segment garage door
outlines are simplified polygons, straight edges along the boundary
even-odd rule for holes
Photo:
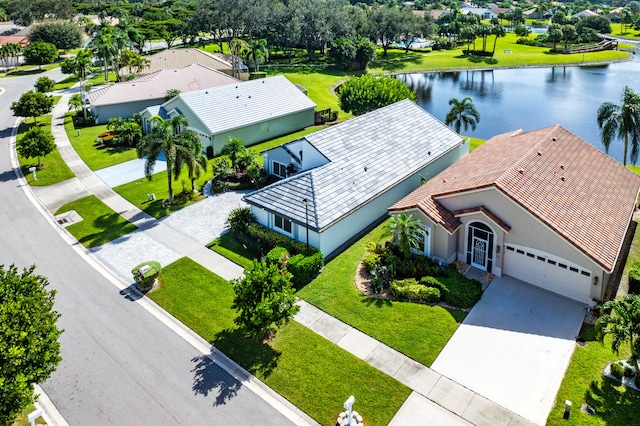
[[[503,266],[503,273],[520,280],[584,303],[590,303],[590,289],[592,281],[592,273],[577,265],[562,259],[540,251],[525,247],[506,244],[505,256]]]

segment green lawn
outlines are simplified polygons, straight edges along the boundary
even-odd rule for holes
[[[36,65],[20,65],[17,69],[13,68],[7,72],[0,75],[0,78],[20,77],[21,76],[40,74],[53,69],[59,67],[61,62],[57,62],[52,64],[44,65],[40,68]]]
[[[102,245],[137,229],[137,227],[112,210],[94,195],[90,195],[81,199],[65,204],[56,211],[55,216],[74,209],[83,219],[82,221],[68,226],[67,230],[84,246],[88,248],[96,247]]]
[[[18,160],[22,171],[29,185],[36,186],[45,186],[60,182],[75,176],[68,166],[63,160],[58,150],[56,149],[48,155],[40,157],[40,161],[43,167],[36,171],[37,180],[34,180],[33,173],[29,171],[30,167],[36,166],[38,159],[33,157],[28,159],[18,155]],[[26,131],[35,125],[32,118],[28,118],[28,123],[24,123],[19,126],[18,132],[16,137],[19,141]],[[37,126],[50,130],[52,117],[51,114],[37,118]],[[54,97],[57,103],[60,97]]]
[[[338,413],[342,410],[342,403],[351,393],[357,397],[357,408],[368,425],[387,425],[410,393],[407,387],[301,325],[292,321],[279,330],[274,340],[268,344],[259,344],[244,337],[234,324],[235,311],[231,309],[233,291],[229,283],[187,258],[182,258],[162,270],[160,287],[147,295],[153,300],[228,356],[319,422],[326,425],[334,424]],[[194,360],[195,382],[205,384],[207,361]],[[216,388],[206,390],[216,392]]]
[[[485,142],[485,140],[476,138],[470,138],[470,151],[472,151],[477,148]]]
[[[104,148],[97,147],[95,143],[98,134],[108,131],[107,130],[106,124],[80,128],[76,129],[73,123],[72,116],[76,113],[70,112],[65,115],[65,130],[72,145],[78,154],[91,170],[97,170],[125,162],[137,158],[137,154],[135,148],[122,147]]]
[[[35,411],[35,405],[31,404],[25,408],[17,417],[15,421],[13,422],[11,426],[30,426],[28,419],[28,415],[34,411]],[[38,425],[45,425],[47,424],[42,417],[38,417],[35,423]]]
[[[406,302],[388,301],[367,298],[358,291],[354,284],[354,278],[358,262],[364,254],[368,242],[380,242],[384,227],[380,225],[326,265],[318,277],[299,291],[298,296],[322,310],[427,366],[431,365],[466,315],[463,311],[445,309],[441,307]]]
[[[158,219],[183,208],[198,201],[196,200],[190,201],[184,204],[176,204],[163,208],[162,203],[168,196],[167,172],[163,171],[153,175],[152,180],[144,178],[133,181],[113,188],[117,193],[142,210]],[[177,181],[172,181],[174,199],[179,192],[186,190],[191,191],[191,184],[185,166]],[[207,180],[211,179],[211,171],[202,174],[201,178],[196,181],[196,188],[201,189]],[[151,202],[147,201],[147,194],[156,194],[156,200]]]
[[[633,28],[633,26],[626,25],[623,32],[620,24],[612,23],[611,26],[612,31],[609,35],[614,36],[612,37],[617,37],[636,40],[640,40],[640,31]]]
[[[254,254],[250,251],[246,249],[232,237],[230,233],[226,233],[219,238],[208,244],[207,247],[212,250],[244,268],[249,268],[252,264],[252,259],[255,258]]]
[[[583,347],[577,346],[556,398],[556,403],[547,420],[547,425],[627,425],[638,424],[638,414],[640,410],[640,393],[633,390],[627,390],[624,386],[603,377],[602,373],[605,366],[612,361],[625,358],[628,354],[627,347],[623,345],[619,355],[613,354],[610,348],[610,340],[605,340],[604,346],[596,341],[594,327],[584,325],[580,334],[586,343]],[[562,420],[565,399],[572,401],[572,410],[569,420]],[[585,403],[591,405],[596,410],[596,415],[590,416],[580,412],[580,406]]]

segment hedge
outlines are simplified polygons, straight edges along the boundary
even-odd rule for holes
[[[640,294],[640,262],[634,262],[630,270],[628,275],[629,287],[629,293]]]
[[[287,264],[287,271],[293,275],[292,283],[297,286],[305,284],[311,281],[322,268],[324,265],[324,259],[322,253],[318,251],[310,256],[305,256],[302,254],[298,254],[290,258]]]
[[[415,279],[398,280],[392,280],[390,287],[390,292],[394,297],[403,298],[410,300],[424,301],[430,303],[437,303],[440,299],[440,290],[432,287],[427,287],[418,283]]]
[[[446,271],[446,275],[440,279],[449,291],[448,293],[444,295],[444,300],[447,304],[463,308],[470,308],[474,306],[477,301],[479,301],[482,295],[482,284],[476,280],[467,278],[460,274],[455,269],[455,265],[451,265],[449,270]]]

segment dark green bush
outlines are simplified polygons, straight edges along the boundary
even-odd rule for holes
[[[245,232],[250,224],[256,224],[256,218],[251,212],[249,207],[245,207],[243,208],[237,208],[231,211],[225,223],[229,227],[231,231],[237,234],[240,233]]]
[[[610,372],[612,376],[619,380],[623,377],[624,372],[624,368],[622,364],[619,362],[615,362],[610,365]]]
[[[440,290],[441,297],[446,298],[449,292],[449,290],[440,280],[433,276],[425,276],[420,280],[420,284],[421,284],[427,287],[432,287]]]
[[[324,265],[324,259],[321,252],[318,251],[310,256],[305,256],[302,254],[298,254],[290,258],[287,264],[287,271],[293,275],[292,283],[297,286],[299,286],[307,283],[313,279]]]
[[[372,271],[375,267],[381,263],[379,254],[367,252],[363,258],[363,264],[364,268],[368,271]]]
[[[266,72],[253,72],[249,73],[249,80],[254,80],[259,79],[266,78],[267,74]]]
[[[278,246],[286,248],[291,255],[302,254],[306,254],[306,244],[295,240],[287,236],[272,230],[267,229],[257,223],[249,223],[244,232],[239,235],[242,243],[252,248],[255,252],[265,253]],[[314,247],[309,246],[309,254],[312,255],[320,251]]]
[[[482,295],[482,285],[479,281],[467,278],[457,272],[456,267],[447,269],[445,276],[440,279],[449,291],[448,293],[444,295],[444,301],[451,306],[456,306],[462,308],[471,308],[479,301]]]
[[[268,265],[273,264],[278,265],[281,270],[286,269],[288,261],[290,257],[289,252],[283,247],[275,247],[266,254],[266,260]]]
[[[635,375],[634,382],[635,386],[640,389],[640,373]]]
[[[632,266],[630,270],[628,275],[629,287],[629,293],[640,294],[640,262],[635,262]]]
[[[415,279],[411,278],[410,279],[400,280],[392,280],[390,287],[390,292],[394,297],[403,298],[416,301],[424,301],[430,303],[437,303],[440,298],[440,292],[437,288],[427,287],[418,283]]]
[[[624,377],[629,378],[630,378],[634,377],[635,373],[635,371],[631,366],[625,365],[624,367],[624,371],[623,373]]]

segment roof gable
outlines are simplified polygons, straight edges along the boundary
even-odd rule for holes
[[[535,131],[508,133],[496,136],[390,208],[390,210],[401,210],[417,207],[433,220],[446,228],[451,233],[460,222],[438,202],[439,198],[482,188],[493,187],[500,191],[571,244],[609,271],[613,269],[631,217],[640,185],[640,177],[561,126],[557,125]]]
[[[305,223],[304,210],[300,211],[299,206],[303,198],[314,199],[314,216],[312,220],[318,230],[324,229],[417,172],[431,162],[463,143],[462,138],[434,117],[410,101],[405,100],[308,135],[304,138],[320,152],[329,159],[328,163],[303,173],[311,176],[310,187],[303,192],[298,186],[299,174],[245,196],[247,202],[284,215],[301,223]],[[283,187],[290,187],[285,194]]]

